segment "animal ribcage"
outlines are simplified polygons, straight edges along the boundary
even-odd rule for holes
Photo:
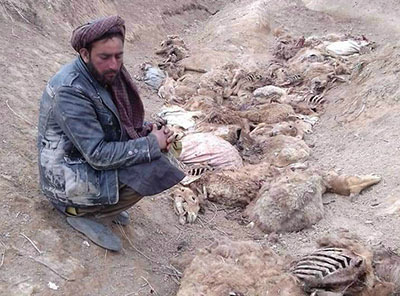
[[[246,74],[245,79],[246,80],[250,82],[256,82],[263,79],[262,75],[259,74],[254,72],[251,72]]]
[[[324,95],[322,94],[318,94],[320,95],[312,95],[306,98],[305,101],[310,108],[312,109],[316,108],[321,105],[326,101]]]
[[[203,164],[187,165],[182,164],[183,167],[181,167],[184,172],[185,170],[186,176],[180,183],[185,186],[186,186],[194,182],[202,177],[206,172],[215,170],[215,169],[207,164]]]
[[[297,85],[302,83],[303,81],[303,77],[299,74],[295,74],[291,75],[288,75],[287,78],[287,83],[290,85]]]
[[[361,269],[364,263],[363,258],[346,249],[336,248],[324,248],[305,256],[298,261],[290,272],[309,286],[321,286],[332,284],[342,284],[349,281],[354,280],[354,278],[346,278],[345,274],[352,274],[356,275],[360,273],[356,272],[352,273],[349,269]]]
[[[212,171],[213,169],[213,168],[207,165],[203,166],[198,166],[192,167],[190,168],[186,171],[187,175],[194,176],[200,176],[206,172],[208,171]]]

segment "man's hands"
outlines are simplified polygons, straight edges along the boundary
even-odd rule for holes
[[[175,138],[174,132],[167,127],[166,126],[162,126],[158,129],[157,125],[153,123],[153,128],[151,133],[155,135],[158,141],[159,146],[161,150],[165,150],[168,151],[171,145]]]

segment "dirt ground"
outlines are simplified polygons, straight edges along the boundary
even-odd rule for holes
[[[298,256],[313,249],[317,238],[344,231],[356,234],[370,247],[382,245],[400,252],[399,215],[378,215],[385,198],[399,196],[400,147],[399,130],[400,92],[398,88],[400,47],[396,40],[400,33],[397,1],[370,0],[360,1],[336,1],[337,5],[327,5],[324,0],[292,1],[218,0],[114,1],[92,0],[83,1],[1,0],[0,5],[0,118],[0,201],[0,295],[176,295],[179,288],[179,275],[196,250],[226,237],[236,240],[249,239],[268,245],[280,254]],[[335,168],[349,174],[379,174],[383,181],[354,199],[331,194],[324,195],[325,217],[311,228],[295,233],[282,234],[274,241],[258,230],[247,227],[238,210],[209,203],[194,225],[180,225],[168,194],[146,198],[130,211],[133,222],[125,228],[110,226],[123,239],[123,251],[119,253],[106,252],[69,227],[64,218],[53,209],[39,191],[38,182],[36,140],[39,99],[47,80],[65,63],[73,59],[75,54],[69,44],[70,32],[76,26],[95,17],[118,13],[127,21],[127,34],[125,64],[133,75],[140,75],[140,63],[161,61],[153,52],[166,35],[177,34],[184,39],[193,55],[187,62],[207,68],[233,59],[250,65],[260,63],[270,55],[272,38],[270,31],[278,27],[284,27],[295,35],[325,35],[331,33],[363,35],[377,43],[375,51],[361,58],[364,64],[362,74],[348,83],[338,84],[326,94],[326,108],[312,135],[307,136],[306,142],[313,148],[312,161],[327,169]],[[156,93],[139,80],[139,86],[148,114],[158,111],[163,103]],[[253,6],[262,12],[263,19],[243,25],[242,20],[252,13]],[[215,52],[222,54],[215,59]],[[50,283],[57,285],[56,291]]]

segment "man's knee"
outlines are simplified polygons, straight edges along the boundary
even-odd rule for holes
[[[137,192],[129,187],[125,185],[124,185],[120,187],[119,194],[119,203],[124,202],[133,202],[133,204],[139,201],[144,197]]]

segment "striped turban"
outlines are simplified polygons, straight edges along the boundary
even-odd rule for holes
[[[121,17],[117,16],[111,16],[109,17],[101,18],[80,26],[73,31],[71,39],[71,45],[78,53],[81,48],[87,48],[88,45],[93,42],[100,39],[103,35],[113,33],[120,33],[125,38],[125,22]]]

